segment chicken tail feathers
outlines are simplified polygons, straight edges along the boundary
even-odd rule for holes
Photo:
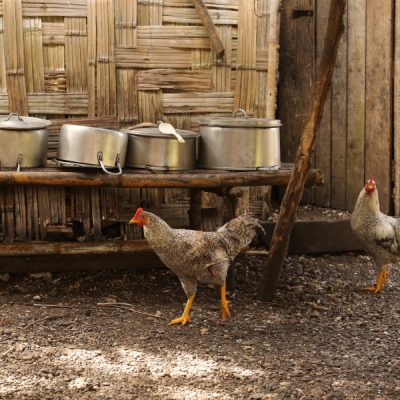
[[[218,230],[226,239],[229,249],[229,253],[234,254],[239,252],[246,247],[257,237],[264,243],[267,243],[266,232],[256,217],[251,213],[241,214],[239,217],[233,219],[218,229]]]

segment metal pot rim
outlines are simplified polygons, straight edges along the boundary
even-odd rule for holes
[[[144,137],[157,138],[168,139],[172,139],[176,140],[175,135],[169,134],[161,133],[157,127],[148,127],[144,128],[138,128],[133,130],[127,129],[122,129],[121,132],[127,133],[129,137],[133,136]],[[200,134],[196,132],[185,130],[176,129],[176,132],[180,134],[184,139],[198,138]]]
[[[223,116],[216,116],[206,117],[200,118],[199,122],[200,126],[223,127],[238,127],[236,128],[245,127],[267,127],[265,128],[279,127],[282,125],[280,120],[275,119],[261,118],[255,118],[249,117],[247,113],[244,109],[238,108],[233,112],[231,117]],[[237,116],[241,114],[241,118]]]
[[[239,128],[244,127],[269,128],[278,127],[282,126],[281,121],[276,119],[254,118],[245,118],[223,117],[207,117],[199,120],[200,126],[221,127],[234,127]]]
[[[6,116],[0,116],[0,134],[2,130],[9,130],[24,131],[40,129],[45,128],[51,125],[51,121],[34,117],[25,116],[21,116],[16,113],[11,113]]]
[[[108,129],[104,128],[81,125],[69,124],[64,124],[61,126],[61,130],[64,130],[68,128],[76,128],[77,131],[82,132],[82,131],[87,132],[97,133],[112,134],[118,136],[126,136],[126,134],[125,133],[121,131]],[[68,133],[70,132],[72,131],[68,131]]]

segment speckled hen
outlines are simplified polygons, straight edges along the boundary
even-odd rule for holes
[[[366,288],[365,291],[379,292],[386,283],[388,275],[388,264],[400,261],[400,250],[399,246],[400,236],[400,220],[386,215],[380,211],[378,193],[375,180],[372,178],[367,181],[365,186],[360,193],[351,217],[351,226],[354,233],[361,241],[365,250],[374,260],[378,274],[377,282],[374,287]]]
[[[232,220],[221,227],[215,232],[207,232],[183,229],[173,229],[163,220],[154,214],[139,208],[131,220],[130,225],[135,223],[144,228],[144,236],[165,265],[177,275],[188,298],[187,303],[182,316],[171,321],[170,325],[180,324],[184,325],[190,321],[189,312],[195,296],[198,282],[215,284],[220,286],[222,318],[224,321],[230,314],[226,298],[226,278],[229,265],[242,249],[249,245],[258,234],[265,235],[264,231],[256,218],[250,214],[244,214]]]

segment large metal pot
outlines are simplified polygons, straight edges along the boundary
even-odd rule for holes
[[[191,131],[175,129],[170,125],[170,130],[160,130],[160,126],[168,125],[170,124],[156,125],[149,123],[145,123],[122,131],[128,133],[128,147],[126,159],[126,165],[135,168],[143,168],[155,170],[187,170],[196,168],[196,147],[199,134]],[[176,134],[172,133],[174,130]],[[180,136],[183,140],[179,139]]]
[[[126,133],[107,129],[68,124],[63,124],[60,131],[57,155],[57,160],[59,165],[70,166],[99,167],[103,169],[107,174],[118,175],[122,173],[122,168],[125,164],[125,159],[128,139]],[[117,172],[108,171],[108,168],[118,168]]]
[[[20,116],[16,113],[12,113],[7,116],[0,117],[0,167],[7,167],[11,168],[15,167],[18,171],[22,167],[28,168],[45,166],[47,157],[48,139],[47,127],[52,123],[47,120],[32,117]]]
[[[201,168],[235,170],[242,170],[272,169],[280,167],[280,128],[281,124],[279,120],[275,120],[259,118],[250,118],[244,110],[239,109],[234,112],[232,117],[211,117],[200,119],[199,163]]]

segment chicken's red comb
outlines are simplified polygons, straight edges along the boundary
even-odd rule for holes
[[[141,207],[137,209],[134,215],[133,219],[137,219],[142,212],[144,211],[143,208],[141,208]]]

